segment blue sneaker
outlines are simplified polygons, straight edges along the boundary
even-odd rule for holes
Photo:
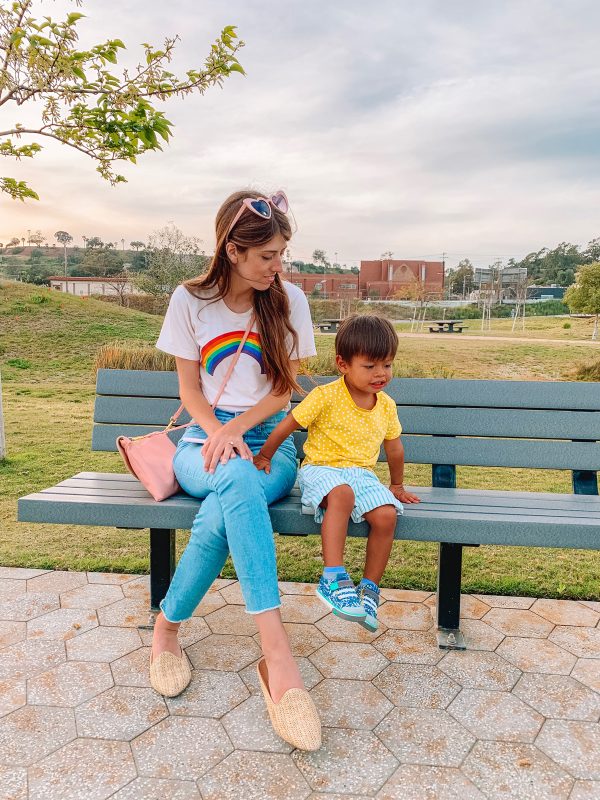
[[[377,615],[380,596],[380,591],[376,584],[370,582],[367,584],[361,583],[358,588],[358,596],[361,604],[366,614],[364,619],[360,620],[360,624],[365,628],[371,632],[375,632],[378,627],[378,622]]]
[[[365,612],[360,603],[354,584],[347,574],[338,574],[337,578],[329,583],[322,575],[316,590],[317,596],[323,601],[336,616],[346,620],[359,622],[365,618]]]

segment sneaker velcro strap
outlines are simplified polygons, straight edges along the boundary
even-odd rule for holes
[[[350,579],[345,579],[336,582],[336,588],[343,588],[350,587],[353,589],[355,588],[354,585],[353,581]]]
[[[367,597],[373,600],[378,606],[379,602],[379,593],[367,587],[362,587],[362,593],[363,597]]]

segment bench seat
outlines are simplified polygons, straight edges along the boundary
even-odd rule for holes
[[[405,514],[398,519],[395,539],[469,544],[556,547],[600,549],[600,497],[591,495],[558,494],[421,487],[412,487],[422,500],[421,504],[405,506]],[[202,502],[183,493],[157,503],[134,477],[128,474],[82,472],[50,488],[19,499],[19,517],[20,521],[105,526],[139,529],[189,529]],[[319,534],[320,527],[309,514],[301,514],[299,489],[295,487],[289,496],[270,507],[273,528],[279,533],[299,535]],[[367,524],[349,522],[350,536],[367,536]]]

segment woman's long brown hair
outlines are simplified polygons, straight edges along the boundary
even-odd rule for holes
[[[264,219],[246,209],[227,238],[227,231],[245,197],[268,196],[254,190],[243,190],[234,193],[227,198],[218,211],[216,219],[216,248],[207,273],[187,281],[183,284],[190,293],[202,299],[206,299],[205,290],[216,290],[210,298],[213,302],[226,296],[231,284],[231,264],[225,250],[228,241],[233,242],[242,255],[250,248],[263,246],[279,233],[288,242],[293,234],[287,216],[272,205],[271,219]],[[290,307],[288,297],[279,274],[276,274],[273,283],[266,291],[254,291],[253,303],[260,336],[265,373],[271,383],[273,394],[281,395],[295,391],[304,392],[294,378],[290,364],[291,353],[298,349],[298,337],[290,322]],[[286,344],[288,333],[292,336],[293,345],[290,353]]]

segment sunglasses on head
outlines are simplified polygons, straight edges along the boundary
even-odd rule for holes
[[[280,190],[276,192],[269,198],[262,197],[252,198],[243,198],[240,208],[229,227],[227,233],[227,238],[236,224],[247,209],[264,219],[271,219],[273,206],[283,213],[287,213],[289,206],[288,200],[284,192]]]

